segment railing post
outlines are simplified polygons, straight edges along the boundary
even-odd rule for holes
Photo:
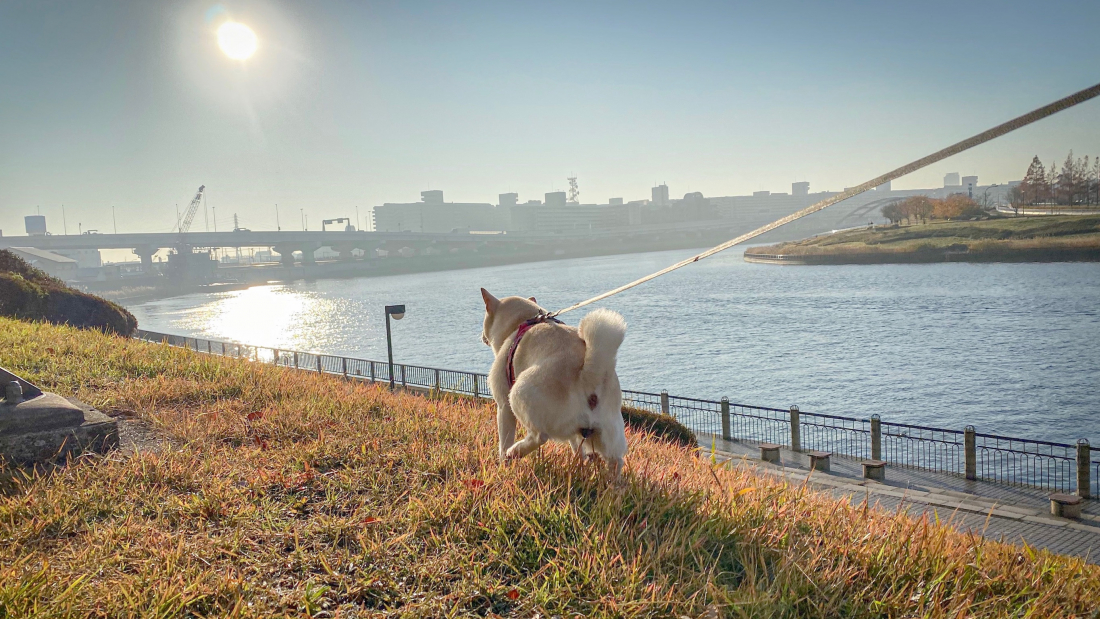
[[[798,406],[792,405],[790,408],[791,444],[791,449],[794,451],[801,451],[800,430],[800,412]]]
[[[322,362],[322,355],[318,354],[317,358],[317,362],[316,366],[318,375],[323,373]]]
[[[348,377],[347,363],[347,359],[346,357],[342,357],[342,374],[345,379],[349,378]]]
[[[870,419],[871,451],[871,460],[882,461],[881,438],[881,421],[879,415],[873,414]]]
[[[370,379],[372,383],[375,382],[375,363],[372,359],[370,362]]]
[[[471,375],[473,382],[473,397],[478,400],[480,396],[479,389],[479,383],[477,373]]]
[[[401,380],[402,388],[407,387],[406,377],[407,373],[405,364],[400,364]]]
[[[732,441],[730,423],[730,409],[728,397],[722,397],[721,402],[721,411],[722,433],[723,440]]]
[[[1091,498],[1091,482],[1090,478],[1091,450],[1090,445],[1087,439],[1080,439],[1077,443],[1077,495],[1083,498]]]
[[[662,390],[660,394],[660,398],[661,412],[666,415],[670,415],[669,397],[667,390]]]
[[[299,356],[297,351],[296,350],[293,354],[294,369],[298,369],[299,367]]]
[[[208,340],[206,341],[207,345],[207,352],[208,354],[212,354],[212,346],[211,341]]]
[[[964,430],[965,477],[968,480],[977,480],[976,440],[976,429],[972,426],[966,426]]]
[[[279,365],[280,355],[280,350],[278,349],[274,349],[273,352],[273,364],[277,366]]]
[[[434,369],[434,388],[437,396],[441,393],[441,377],[439,369]]]

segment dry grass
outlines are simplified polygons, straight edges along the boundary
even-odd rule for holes
[[[973,252],[1046,249],[1055,250],[1100,249],[1100,216],[1051,216],[1038,217],[1004,218],[970,222],[956,222],[940,221],[908,226],[891,226],[853,230],[769,246],[749,249],[748,254],[822,255],[901,254],[930,250],[941,250],[950,246],[966,246]]]
[[[1100,597],[1100,570],[1075,559],[984,541],[924,520],[848,505],[737,467],[720,467],[673,446],[633,434],[627,472],[619,483],[574,463],[560,447],[503,468],[495,461],[495,428],[491,406],[390,394],[375,387],[63,328],[0,320],[0,362],[57,391],[75,394],[107,411],[128,411],[176,439],[174,448],[157,453],[84,459],[47,477],[28,480],[0,499],[0,617],[251,616],[359,616],[816,617],[1032,617],[1093,616]]]

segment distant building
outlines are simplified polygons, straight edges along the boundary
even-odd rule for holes
[[[624,203],[623,198],[610,198],[609,201],[609,205],[623,205]]]
[[[28,236],[45,236],[47,232],[45,216],[39,215],[30,215],[25,217],[25,222],[26,232]]]
[[[52,276],[62,279],[70,280],[76,277],[79,267],[77,261],[57,253],[30,247],[12,247],[8,249],[31,265],[43,271]]]
[[[805,196],[809,194],[810,182],[793,182],[792,185],[792,190],[791,195],[796,196]]]
[[[973,198],[975,189],[978,187],[978,176],[965,176],[961,178],[962,189],[966,191],[966,192],[969,197]]]
[[[410,232],[445,233],[457,230],[492,231],[504,229],[506,217],[492,205],[487,203],[444,203],[442,190],[421,191],[423,202],[413,203],[388,203],[372,208],[374,231],[391,232],[405,231]]]
[[[888,192],[892,190],[892,181],[888,181],[876,187],[875,190],[878,191]]]
[[[959,173],[955,172],[945,174],[944,179],[944,188],[953,187],[958,187],[961,185]]]
[[[566,192],[562,191],[557,192],[550,192],[545,194],[545,206],[562,206],[566,204],[567,200]]]
[[[767,197],[770,195],[770,191],[756,191],[752,193],[753,197]]]
[[[658,206],[669,206],[669,192],[667,184],[662,183],[662,184],[652,188],[651,191],[651,204]]]
[[[78,267],[82,269],[97,269],[103,266],[100,250],[95,249],[59,249],[52,252],[74,260],[78,263]]]
[[[516,206],[518,199],[518,193],[511,192],[513,193],[503,193],[498,195],[498,205],[502,207]]]

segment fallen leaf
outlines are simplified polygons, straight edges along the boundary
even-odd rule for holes
[[[473,490],[484,486],[484,482],[479,479],[469,479],[463,481],[467,488]]]
[[[46,349],[48,354],[54,354],[55,352],[54,348],[50,347],[49,347]]]
[[[514,601],[518,599],[520,595],[516,589],[512,589],[507,592],[506,597],[510,600]]]
[[[376,517],[370,516],[372,517],[367,517],[362,520],[360,524],[369,524],[382,521],[381,520],[381,519]]]
[[[263,412],[259,411],[254,412],[250,413],[246,417],[248,421],[254,421],[263,418]]]
[[[753,487],[747,487],[749,488],[744,488],[737,493],[737,496],[741,496],[755,491],[756,489]]]

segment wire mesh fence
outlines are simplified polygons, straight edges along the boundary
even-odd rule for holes
[[[893,465],[1000,483],[1076,493],[1092,497],[1100,496],[1100,449],[1091,449],[1086,440],[1074,445],[977,433],[974,429],[956,430],[882,421],[876,416],[866,419],[799,411],[797,407],[782,409],[678,396],[642,391],[622,390],[623,405],[672,416],[697,434],[731,441],[778,444],[799,451],[825,451],[841,457],[882,460]],[[392,365],[386,362],[297,351],[290,351],[138,330],[134,337],[150,342],[163,343],[207,354],[239,358],[286,367],[368,381],[390,383]],[[487,374],[393,363],[392,378],[394,385],[491,399]]]

